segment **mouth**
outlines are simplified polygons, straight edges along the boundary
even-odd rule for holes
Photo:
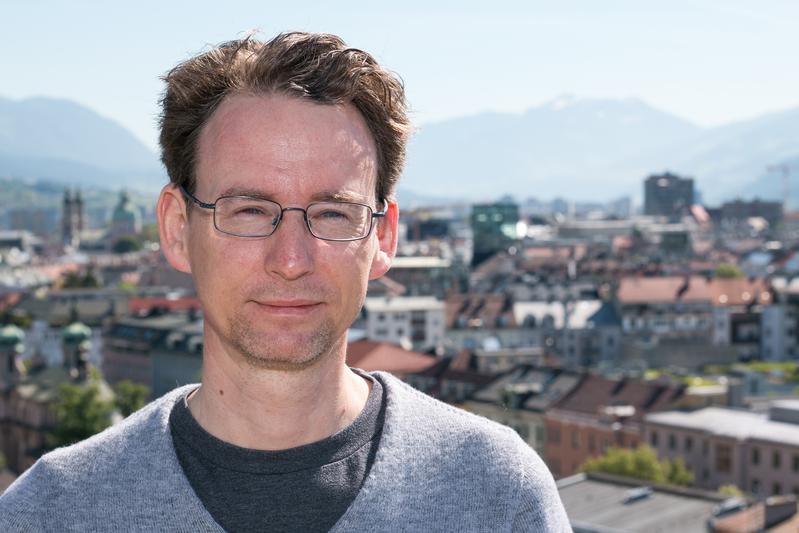
[[[309,314],[319,309],[323,304],[317,301],[300,299],[294,300],[280,300],[258,301],[254,302],[260,310],[269,314],[288,316],[301,316]]]

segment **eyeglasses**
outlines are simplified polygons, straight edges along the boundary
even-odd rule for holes
[[[328,201],[311,203],[305,209],[297,207],[284,207],[273,201],[247,196],[221,196],[212,204],[202,202],[180,185],[181,191],[196,204],[205,209],[213,210],[214,227],[220,232],[238,237],[261,238],[269,236],[275,232],[286,211],[301,211],[307,227],[312,236],[325,241],[352,241],[364,239],[371,233],[375,218],[380,218],[386,215],[388,204],[383,200],[383,211],[376,212],[368,205],[350,202]]]

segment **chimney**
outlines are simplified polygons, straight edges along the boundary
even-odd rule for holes
[[[684,275],[682,283],[678,289],[676,295],[676,299],[679,300],[687,293],[690,288],[691,281],[689,275]]]

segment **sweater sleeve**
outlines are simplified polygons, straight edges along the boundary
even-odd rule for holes
[[[537,453],[519,438],[519,444],[521,460],[521,480],[517,499],[518,505],[514,520],[512,532],[516,533],[527,532],[536,532],[571,533],[572,529],[564,507],[552,476],[548,469]]]

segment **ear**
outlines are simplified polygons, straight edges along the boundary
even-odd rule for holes
[[[397,245],[398,218],[399,212],[397,202],[392,202],[388,204],[385,217],[378,219],[376,230],[379,248],[373,259],[370,271],[369,279],[371,280],[379,278],[389,270],[393,259],[396,253]]]
[[[161,248],[170,265],[180,272],[191,273],[188,249],[188,214],[186,208],[186,202],[179,188],[170,183],[161,190],[157,206],[157,216],[159,224],[159,233]]]

